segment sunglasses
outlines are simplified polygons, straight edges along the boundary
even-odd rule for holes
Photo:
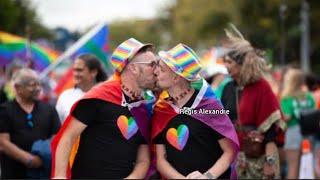
[[[30,113],[31,114],[27,114],[26,120],[27,118],[27,124],[29,128],[33,128],[34,126],[33,120],[31,119],[33,119],[33,115]]]

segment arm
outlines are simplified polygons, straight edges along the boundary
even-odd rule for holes
[[[287,122],[290,120],[291,120],[293,112],[292,113],[292,109],[291,107],[292,103],[288,101],[290,100],[283,98],[282,98],[280,102],[281,110],[283,114],[284,119],[283,117],[283,119],[286,123]]]
[[[223,138],[218,141],[223,153],[219,159],[216,162],[208,171],[209,172],[214,176],[218,178],[220,176],[230,167],[230,165],[234,159],[235,157],[235,153],[231,140],[230,140],[226,138]]]
[[[171,179],[185,179],[185,177],[181,174],[175,169],[174,169],[166,159],[166,152],[165,148],[163,144],[158,144],[156,145],[157,167],[158,171],[166,178]]]
[[[9,133],[0,133],[0,147],[2,148],[2,152],[6,154],[8,156],[22,163],[26,166],[30,168],[37,168],[41,166],[42,164],[42,162],[40,158],[28,152],[23,150],[16,145],[11,142]]]
[[[56,150],[55,167],[54,178],[66,178],[66,173],[69,161],[69,158],[72,147],[76,140],[87,126],[75,118],[72,118],[70,123],[65,130],[60,140]]]
[[[146,175],[150,165],[150,157],[149,146],[147,145],[140,145],[140,146],[138,150],[136,163],[133,172],[125,179],[141,179],[145,178]]]
[[[265,147],[265,151],[266,161],[264,164],[264,175],[268,176],[269,177],[274,177],[274,176],[277,171],[277,166],[279,158],[278,153],[278,149],[276,143],[276,137],[277,135],[276,130],[276,126],[274,123],[268,130],[265,134],[265,140],[264,140],[266,144]],[[266,160],[271,158],[273,160],[270,162]]]

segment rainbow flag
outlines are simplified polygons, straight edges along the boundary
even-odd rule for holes
[[[5,66],[10,63],[15,59],[19,59],[25,62],[26,63],[30,63],[28,62],[30,59],[34,69],[41,71],[47,67],[50,64],[56,60],[59,55],[59,53],[51,49],[42,47],[35,43],[30,43],[30,53],[28,56],[28,47],[27,49],[28,44],[26,39],[21,37],[4,32],[0,31],[0,66]]]
[[[203,68],[203,70],[201,73],[202,76],[206,78],[208,76],[210,76],[211,72],[213,69],[223,67],[225,68],[224,63],[222,57],[227,51],[227,49],[220,47],[214,47],[210,49],[204,54],[200,60],[200,62]]]
[[[77,48],[69,57],[70,59],[74,60],[76,56],[77,56],[84,53],[90,53],[96,55],[99,59],[105,70],[106,70],[107,74],[111,74],[112,72],[112,68],[111,64],[108,59],[109,59],[109,36],[108,38],[109,32],[108,28],[105,24],[104,26],[100,26],[97,30],[92,33],[90,38],[86,40],[79,46]],[[64,74],[61,78],[57,84],[57,85],[53,91],[57,94],[55,95],[60,95],[63,91],[70,88],[74,85],[73,81],[73,77],[72,68],[71,66]],[[78,42],[82,41],[81,38]],[[74,47],[76,47],[76,43]],[[72,49],[72,47],[69,48]]]
[[[71,88],[74,86],[73,77],[73,69],[71,66],[63,75],[57,83],[56,88],[55,86],[54,91],[56,95],[60,95],[64,90]]]
[[[93,54],[98,57],[105,69],[106,70],[110,70],[111,66],[112,67],[109,61],[108,62],[109,54],[109,36],[108,38],[109,32],[108,27],[105,25],[98,31],[85,43],[76,51],[75,51],[71,57],[71,59],[73,59],[80,54],[86,53],[90,53]]]

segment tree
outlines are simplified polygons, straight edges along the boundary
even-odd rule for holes
[[[41,24],[38,18],[34,9],[30,5],[31,3],[27,0],[0,0],[0,30],[26,37],[27,35],[27,29],[31,30],[30,31],[31,39],[44,38],[53,38],[50,30]]]
[[[165,24],[170,35],[170,40],[169,44],[173,45],[179,42],[183,42],[198,50],[207,49],[219,42],[220,37],[225,37],[223,29],[227,26],[227,23],[231,22],[236,25],[243,34],[255,47],[267,50],[273,54],[273,63],[279,65],[281,35],[281,24],[279,10],[282,0],[226,0],[176,0],[176,3],[162,10],[168,15],[166,17],[158,20],[160,24]],[[301,0],[283,0],[286,4],[287,8],[285,15],[286,49],[286,63],[294,62],[299,63],[300,53],[300,20]],[[320,24],[318,20],[320,17],[320,1],[314,0],[309,0],[310,9],[311,51],[311,62],[314,71],[320,72],[320,64],[316,62],[320,57]]]

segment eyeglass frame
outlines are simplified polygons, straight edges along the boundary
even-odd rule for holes
[[[134,64],[150,64],[151,66],[149,67],[156,68],[158,66],[159,62],[160,61],[143,62],[144,61],[140,62],[131,62]]]

